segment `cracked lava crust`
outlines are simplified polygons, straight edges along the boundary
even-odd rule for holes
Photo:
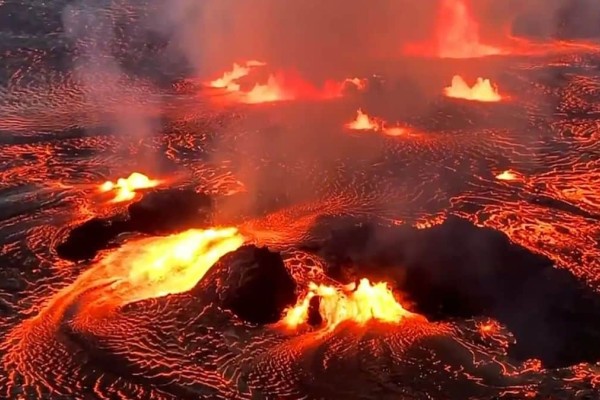
[[[149,61],[169,47],[156,38],[142,46],[134,40],[152,4],[119,0],[103,11],[114,25],[112,55],[129,57],[118,80],[106,74],[106,60],[89,56],[99,43],[65,38],[55,30],[86,13],[85,7],[58,14],[50,5],[37,5],[34,16],[1,47],[11,60],[4,65],[0,95],[0,398],[15,399],[509,399],[591,399],[600,396],[600,118],[600,53],[594,44],[559,40],[545,44],[515,39],[497,45],[479,38],[463,1],[441,1],[443,11],[460,21],[435,27],[462,33],[460,44],[446,34],[402,47],[406,59],[383,56],[317,84],[318,79],[258,60],[239,61],[229,70],[211,77],[179,70],[172,59],[167,73]],[[22,1],[0,0],[0,13],[25,13]],[[141,119],[152,133],[136,134]],[[416,84],[415,70],[427,84]]]

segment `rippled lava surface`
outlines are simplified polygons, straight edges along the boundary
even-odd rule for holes
[[[340,326],[331,332],[289,332],[272,325],[253,326],[220,309],[209,294],[219,280],[219,264],[192,292],[139,302],[98,318],[82,306],[100,287],[75,295],[69,290],[90,265],[61,260],[53,250],[75,226],[94,216],[112,216],[124,210],[99,200],[95,191],[98,183],[139,170],[167,179],[171,187],[188,187],[217,196],[235,195],[252,200],[224,202],[217,218],[255,232],[258,242],[282,253],[286,264],[300,285],[323,278],[329,261],[323,253],[307,251],[303,244],[323,241],[328,229],[314,229],[326,217],[361,218],[386,229],[402,226],[431,231],[448,219],[458,218],[473,228],[487,228],[509,238],[511,245],[543,258],[550,268],[587,289],[588,303],[550,283],[552,274],[528,274],[529,264],[504,266],[517,277],[528,277],[523,287],[539,302],[520,306],[553,316],[562,305],[588,322],[597,319],[595,299],[600,288],[600,174],[600,54],[582,53],[504,60],[507,66],[498,80],[501,88],[512,94],[510,103],[495,105],[465,103],[438,98],[419,114],[400,104],[392,117],[417,127],[418,133],[397,138],[344,132],[342,126],[364,102],[376,107],[375,95],[317,104],[286,104],[252,107],[218,108],[202,95],[181,93],[173,85],[150,83],[150,78],[125,78],[115,99],[105,90],[100,100],[89,95],[90,87],[56,53],[79,56],[59,35],[55,9],[42,5],[20,32],[3,31],[2,51],[11,56],[3,71],[0,92],[0,338],[0,386],[2,398],[55,399],[340,398],[490,399],[495,398],[596,398],[600,393],[598,342],[582,343],[575,356],[561,356],[563,341],[543,340],[551,329],[567,331],[572,328],[535,318],[525,342],[539,333],[543,352],[509,351],[517,335],[509,326],[524,326],[497,309],[466,313],[429,311],[430,324]],[[137,134],[138,124],[103,125],[101,115],[124,108],[151,127]],[[448,235],[418,255],[449,247],[478,247],[479,236]],[[141,9],[121,7],[114,14],[126,20],[138,18]],[[517,181],[499,181],[494,176],[508,168],[519,173]],[[24,12],[23,4],[0,0],[0,9]],[[492,319],[501,321],[493,333],[483,334],[480,327]],[[468,267],[478,269],[494,263],[481,255]],[[101,86],[111,80],[99,73],[85,78]],[[600,335],[596,322],[590,323],[586,338]],[[417,309],[427,302],[427,295],[414,295]],[[423,285],[435,297],[436,285]]]

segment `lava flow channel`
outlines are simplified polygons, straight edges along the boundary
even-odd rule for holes
[[[127,243],[92,266],[73,283],[53,296],[36,316],[23,322],[10,332],[4,343],[6,353],[1,360],[6,371],[11,371],[9,391],[17,386],[16,379],[23,379],[25,385],[39,393],[42,387],[61,393],[61,384],[81,369],[73,359],[71,346],[61,340],[60,330],[80,329],[103,320],[125,305],[144,300],[189,291],[222,256],[242,246],[244,238],[235,227],[203,230],[191,230],[165,237],[141,239]],[[60,367],[55,363],[56,358],[62,360]],[[53,369],[47,370],[51,364]]]

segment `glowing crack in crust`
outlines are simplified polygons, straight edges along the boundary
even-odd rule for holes
[[[416,116],[397,105],[397,120],[414,122],[433,132],[403,142],[382,140],[376,135],[350,135],[316,129],[325,120],[340,129],[351,111],[366,104],[348,104],[343,114],[323,118],[324,103],[302,108],[290,123],[304,128],[285,130],[275,139],[301,136],[304,144],[329,140],[324,163],[306,158],[299,140],[286,152],[246,144],[263,143],[268,127],[247,128],[233,116],[160,90],[142,78],[118,80],[121,96],[113,95],[106,75],[99,71],[90,78],[110,95],[94,104],[88,85],[44,61],[54,50],[22,48],[11,53],[11,59],[24,58],[26,62],[9,73],[11,84],[1,89],[3,142],[0,154],[2,267],[0,291],[1,340],[0,386],[2,398],[193,399],[203,396],[214,398],[352,398],[357,393],[397,395],[412,398],[532,398],[573,399],[573,392],[596,399],[600,390],[600,371],[594,360],[557,368],[547,367],[538,360],[514,360],[508,351],[515,341],[509,330],[494,320],[461,318],[445,323],[421,323],[415,318],[403,318],[399,324],[338,324],[334,330],[302,331],[249,326],[213,305],[208,294],[218,286],[214,267],[200,280],[197,293],[178,293],[192,284],[168,273],[168,259],[130,276],[129,263],[99,263],[86,267],[60,260],[52,250],[70,229],[93,216],[95,201],[76,186],[95,187],[106,178],[100,170],[138,170],[136,154],[153,148],[164,160],[189,172],[189,186],[222,196],[238,186],[244,172],[249,193],[277,186],[276,196],[306,192],[313,196],[263,216],[246,216],[265,243],[284,252],[286,265],[299,283],[324,282],[325,261],[293,247],[314,237],[308,228],[323,215],[366,215],[396,226],[406,224],[429,230],[450,215],[502,232],[529,251],[548,257],[564,275],[577,277],[590,291],[600,292],[600,250],[598,246],[600,205],[599,106],[598,46],[554,42],[539,48],[538,57],[510,63],[499,83],[512,93],[525,93],[509,111],[466,104]],[[99,126],[98,116],[124,108],[177,120],[159,137],[144,137],[125,147],[121,136],[100,130],[73,135],[73,127]],[[481,47],[468,45],[466,51],[426,52],[432,56],[477,55]],[[134,29],[136,12],[128,2],[118,2]],[[131,278],[150,287],[136,288],[128,283]],[[203,272],[182,271],[193,281]],[[219,162],[198,158],[199,149]],[[174,259],[189,260],[189,248]],[[163,94],[173,101],[159,107]],[[166,257],[147,249],[147,255]],[[124,247],[133,256],[135,247]]]

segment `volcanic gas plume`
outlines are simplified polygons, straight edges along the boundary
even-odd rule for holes
[[[461,76],[456,75],[452,79],[452,85],[444,89],[444,92],[447,97],[483,102],[498,102],[502,100],[502,97],[499,93],[497,88],[493,86],[489,79],[478,78],[473,86],[469,86]]]

